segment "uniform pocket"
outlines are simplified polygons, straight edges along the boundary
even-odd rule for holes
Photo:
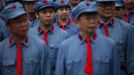
[[[66,64],[69,65],[74,65],[79,64],[82,60],[78,58],[79,59],[73,59],[67,60]]]
[[[68,72],[68,73],[72,73],[70,74],[68,75],[73,75],[78,74],[76,72],[80,71],[81,68],[83,68],[82,63],[82,59],[78,58],[79,59],[73,59],[67,60],[66,65]]]
[[[106,64],[110,62],[110,59],[106,58],[100,58],[102,59],[97,58],[94,60],[98,63]]]
[[[27,64],[35,64],[39,63],[39,59],[24,59],[24,63]]]
[[[65,72],[69,75],[72,75],[73,71],[73,67],[74,63],[72,60],[67,60],[65,64],[66,64],[66,66],[67,72]]]
[[[108,58],[96,58],[95,61],[94,66],[94,70],[96,74],[97,72],[97,75],[108,75],[110,70],[110,59]]]
[[[40,67],[40,60],[36,58],[32,58],[28,59],[24,59],[23,64],[23,69],[26,71],[24,73],[28,75],[37,75],[39,73]]]
[[[1,74],[4,75],[5,75],[14,74],[16,67],[16,65],[15,60],[10,60],[12,59],[8,60],[4,60],[2,61]],[[7,73],[8,73],[9,74],[7,74]]]
[[[2,62],[3,66],[11,66],[15,65],[15,60],[5,60]]]

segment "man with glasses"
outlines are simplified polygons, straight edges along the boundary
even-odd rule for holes
[[[117,55],[115,52],[115,45],[113,41],[111,39],[107,38],[99,33],[97,30],[99,16],[98,18],[98,12],[96,8],[96,4],[95,3],[91,3],[87,1],[84,1],[79,4],[78,5],[76,9],[72,13],[76,20],[76,24],[79,26],[80,30],[80,32],[76,35],[71,37],[63,42],[62,43],[60,46],[58,53],[56,67],[56,75],[120,75],[119,66],[118,67],[119,63],[117,62],[118,57],[116,57]]]

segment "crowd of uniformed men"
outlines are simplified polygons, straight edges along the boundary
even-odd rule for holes
[[[0,0],[0,75],[134,75],[134,0]]]

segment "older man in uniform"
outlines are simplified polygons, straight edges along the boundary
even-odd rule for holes
[[[56,66],[56,75],[120,75],[119,67],[119,63],[117,59],[118,58],[116,53],[115,52],[115,45],[113,41],[109,39],[104,36],[100,35],[101,34],[97,31],[96,31],[98,23],[98,12],[97,14],[96,4],[92,3],[87,2],[89,1],[84,1],[79,4],[73,12],[75,19],[76,17],[76,22],[80,29],[80,33],[76,35],[71,37],[63,42],[62,43],[59,49]]]

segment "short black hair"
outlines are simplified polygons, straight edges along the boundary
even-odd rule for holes
[[[68,5],[64,5],[64,6],[56,8],[56,11],[61,8],[69,8],[71,11],[71,7]]]

